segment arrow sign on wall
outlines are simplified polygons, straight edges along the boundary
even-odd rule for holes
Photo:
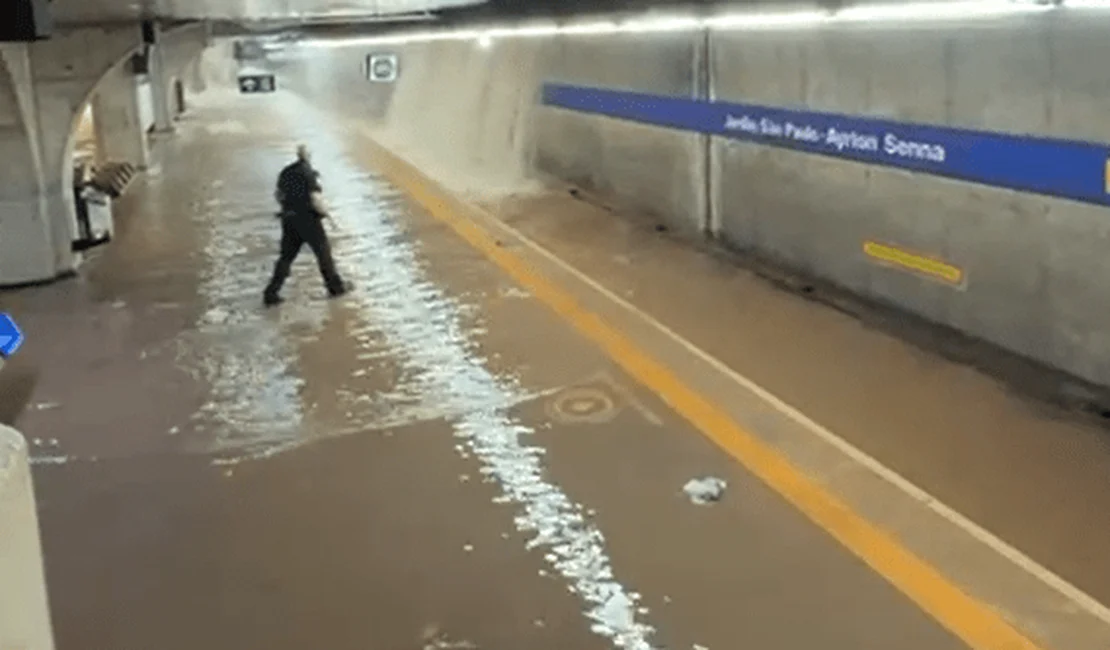
[[[275,91],[276,82],[274,74],[263,74],[244,75],[239,77],[239,86],[241,93],[267,93]]]
[[[23,342],[24,338],[21,331],[14,321],[8,314],[0,313],[0,356],[5,357],[9,357],[16,352]]]

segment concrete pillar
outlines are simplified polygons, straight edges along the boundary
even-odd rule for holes
[[[133,74],[128,66],[124,65],[110,71],[98,86],[92,102],[95,118],[96,133],[99,156],[102,161],[127,162],[145,170],[150,164],[150,151],[139,103],[140,79]]]
[[[202,59],[199,54],[188,66],[185,76],[187,90],[195,94],[200,94],[207,90],[207,81],[204,77]]]
[[[26,442],[19,433],[0,424],[0,636],[0,647],[25,650],[53,650],[54,644],[47,594],[39,528],[36,511]]]
[[[29,46],[25,44],[0,44],[0,72],[7,71],[6,79],[0,76],[0,94],[3,98],[0,114],[0,185],[0,284],[17,284],[56,276],[55,256],[47,214],[47,202],[43,191],[41,150],[38,134],[38,117],[32,85],[32,72]]]
[[[122,27],[77,29],[56,34],[52,39],[26,44],[5,44],[0,47],[0,148],[0,246],[0,287],[46,281],[73,274],[82,258],[71,249],[77,230],[73,190],[72,154],[75,142],[74,132],[81,110],[96,84],[138,44],[137,30]]]
[[[66,80],[39,79],[34,84],[39,125],[39,139],[42,163],[42,191],[47,210],[46,217],[54,253],[55,277],[72,274],[80,264],[81,256],[72,251],[72,242],[78,237],[73,182],[72,156],[75,143],[75,128],[78,116],[84,105],[91,85],[84,79]]]
[[[172,80],[167,63],[167,45],[164,40],[164,35],[159,24],[155,23],[155,45],[150,47],[150,56],[149,65],[153,107],[154,111],[154,131],[158,133],[170,133],[174,131],[173,120],[173,113],[170,102],[170,94],[172,90]]]

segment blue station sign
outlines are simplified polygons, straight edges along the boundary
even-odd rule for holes
[[[721,136],[756,143],[958,179],[1003,188],[1110,206],[1110,144],[900,122],[891,120],[778,107],[713,101],[553,83],[544,85],[542,98],[544,105],[654,125]]]

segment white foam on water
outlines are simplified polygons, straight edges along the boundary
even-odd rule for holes
[[[251,247],[271,245],[273,222],[261,208],[269,207],[269,197],[262,197],[255,204],[210,200],[211,228],[203,250],[205,263],[199,291],[205,307],[193,330],[178,338],[178,363],[210,388],[209,399],[193,419],[202,420],[214,438],[193,442],[210,451],[239,450],[255,454],[300,437],[303,416],[299,393],[304,382],[293,369],[296,349],[277,322],[269,320],[261,308],[261,292],[269,276],[270,264],[249,263]]]
[[[594,632],[608,639],[615,647],[637,650],[650,650],[654,627],[639,620],[635,594],[629,593],[615,575],[601,533],[583,514],[583,508],[547,478],[543,460],[545,449],[528,441],[535,431],[508,415],[512,405],[520,401],[522,391],[513,381],[491,374],[471,337],[462,327],[462,307],[425,277],[414,247],[405,240],[398,221],[404,217],[400,209],[380,205],[376,197],[396,190],[367,175],[347,159],[344,143],[319,126],[328,124],[328,117],[294,96],[283,94],[281,104],[291,125],[299,125],[294,134],[310,146],[339,226],[335,247],[343,269],[352,275],[357,289],[350,297],[382,333],[397,360],[412,377],[426,403],[434,403],[450,414],[455,434],[482,464],[482,474],[499,484],[504,494],[500,500],[517,506],[516,528],[533,535],[528,547],[545,547],[547,560],[568,582],[568,588],[582,600]]]
[[[240,450],[222,448],[216,451],[226,452],[213,458],[210,464],[218,466],[231,466],[249,462],[265,460],[288,453],[323,440],[370,433],[381,433],[388,436],[394,431],[428,422],[451,420],[459,415],[436,405],[398,403],[394,394],[377,394],[376,399],[367,395],[359,396],[353,400],[371,404],[372,408],[367,411],[347,414],[348,425],[315,432],[311,435],[298,436],[283,440],[274,439],[263,445],[248,446]],[[509,408],[560,392],[557,388],[533,393],[524,393]]]

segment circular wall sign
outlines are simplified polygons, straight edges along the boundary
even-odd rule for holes
[[[368,65],[371,81],[388,83],[394,81],[397,77],[397,59],[396,55],[388,54],[381,54],[379,55],[371,55],[368,61]]]

